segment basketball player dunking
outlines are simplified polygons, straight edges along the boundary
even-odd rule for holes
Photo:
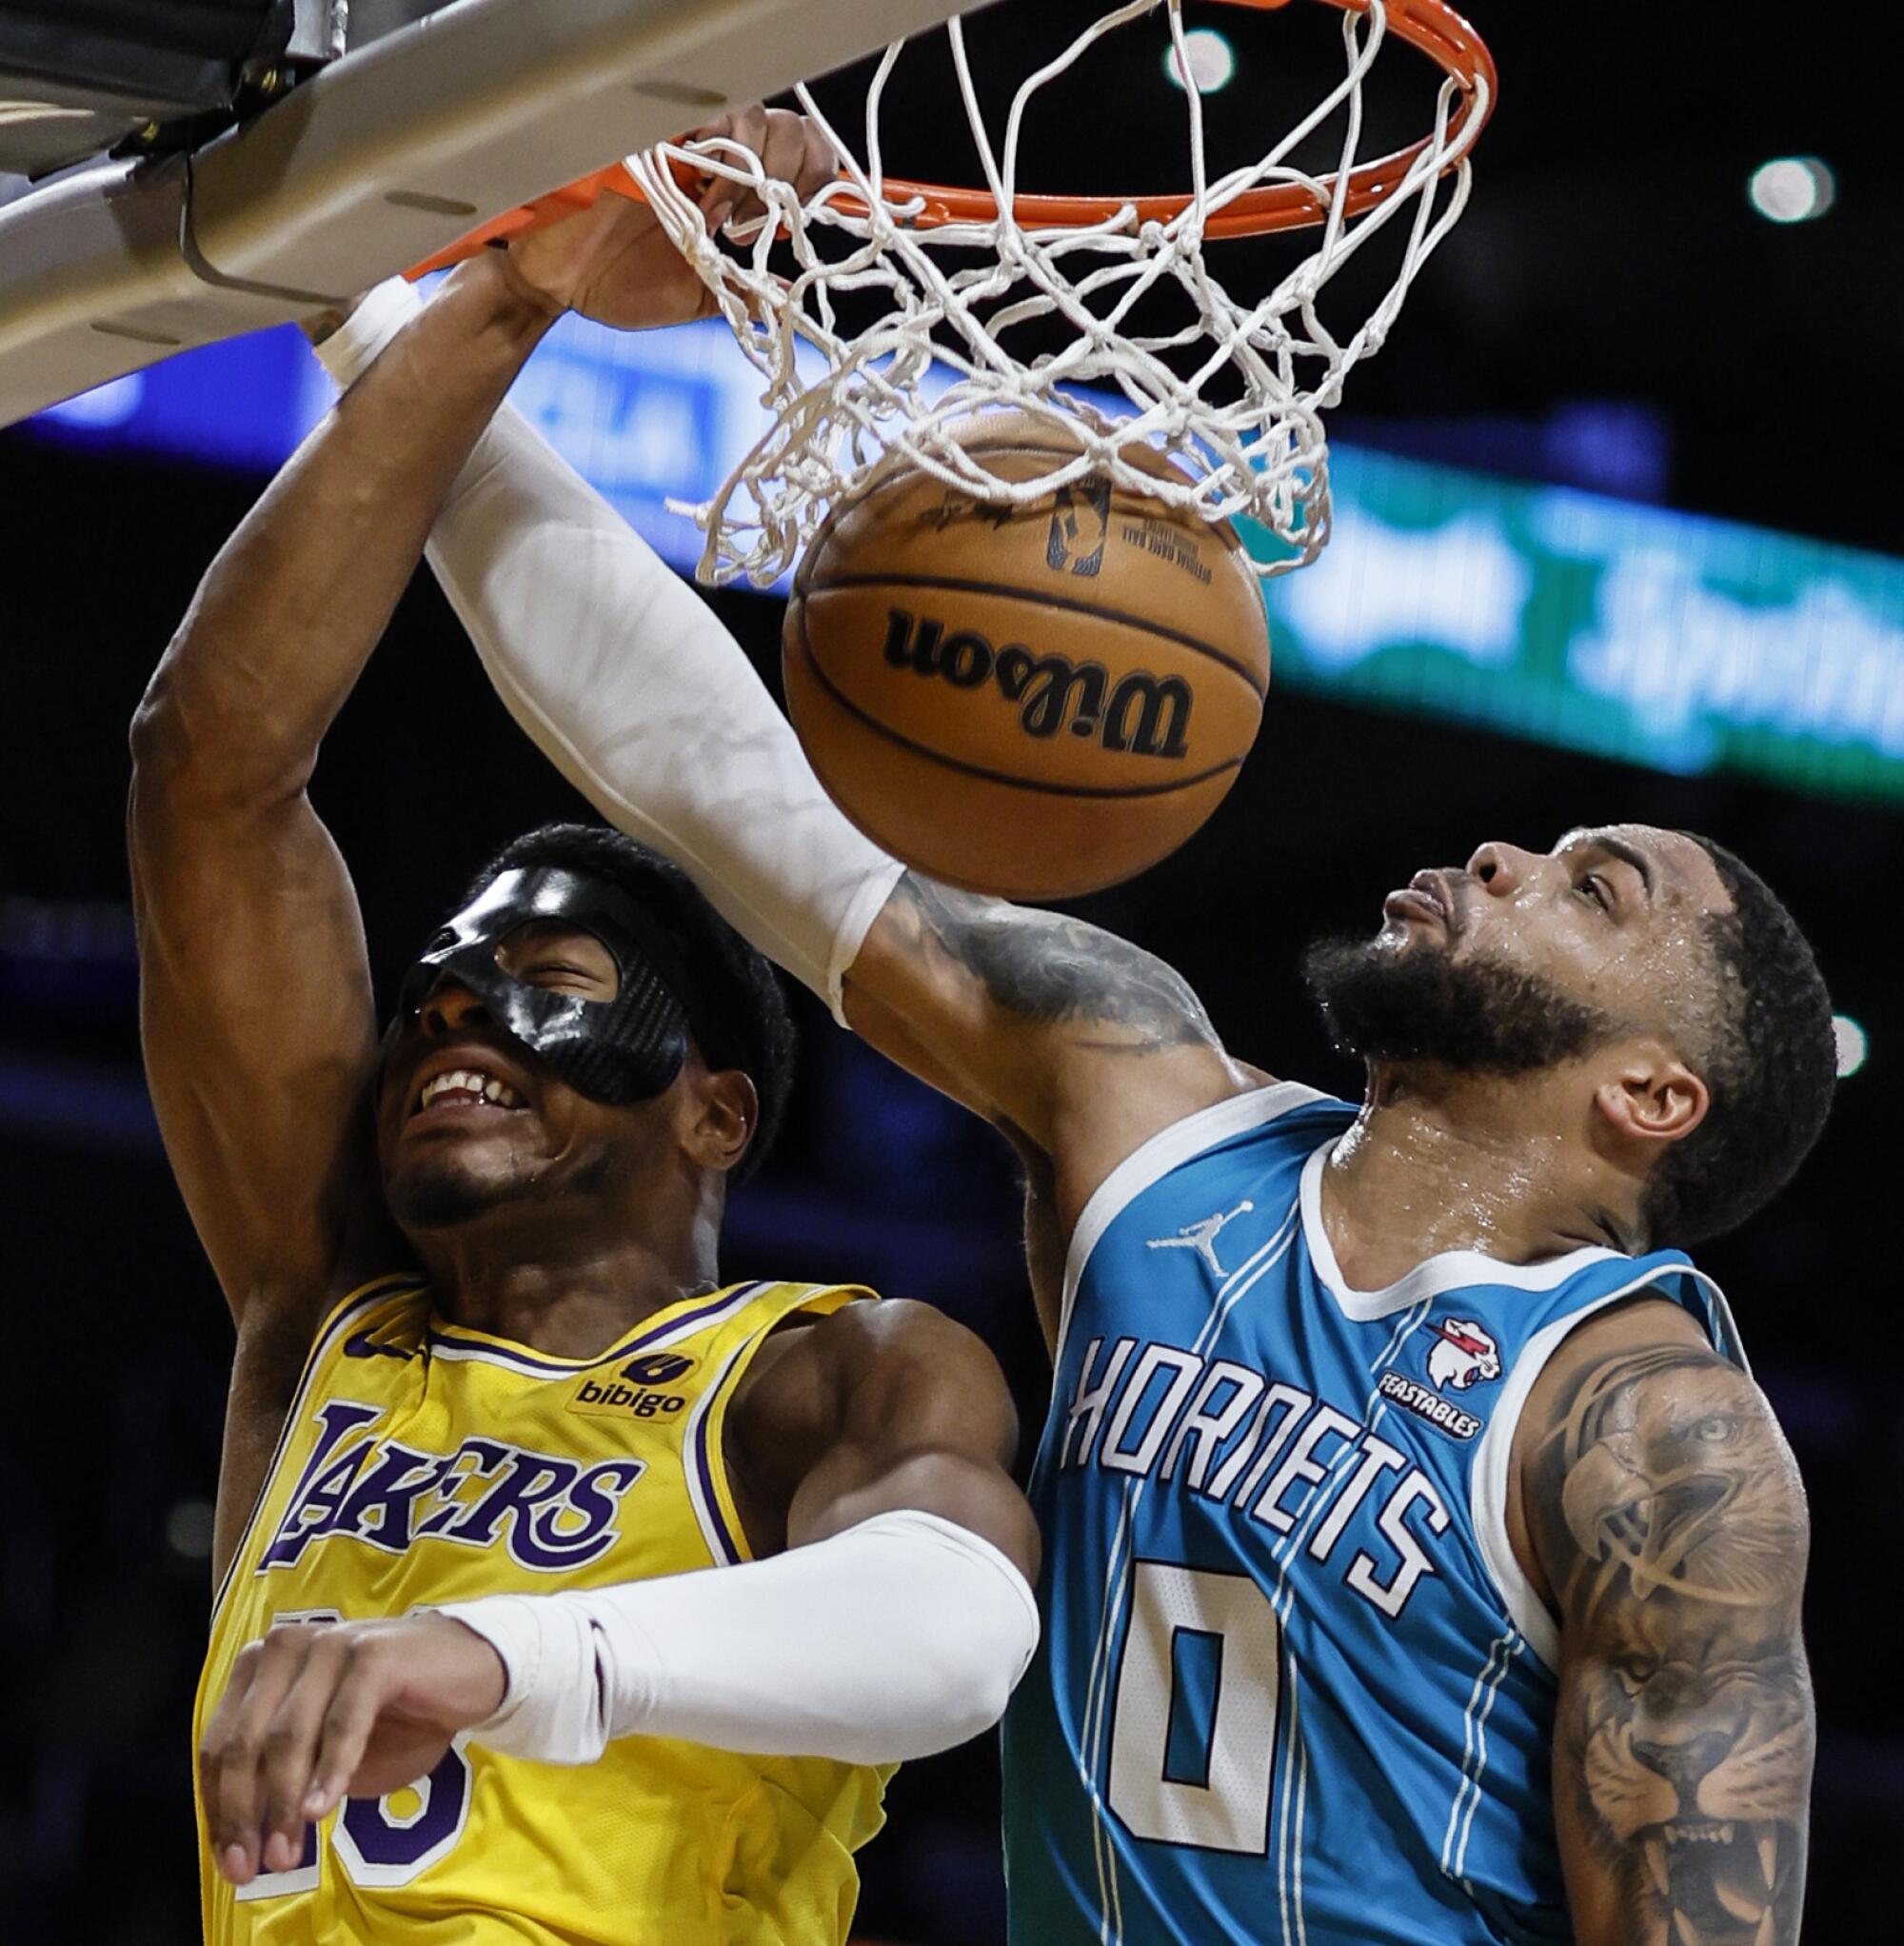
[[[445,413],[477,435],[549,314],[522,299],[563,246],[532,243],[459,270],[422,328],[307,441],[214,563],[138,714],[130,825],[150,1088],[187,1201],[238,1321],[217,1519],[218,1598],[198,1707],[206,1932],[211,1941],[401,1939],[428,1925],[466,1940],[843,1946],[889,1764],[971,1737],[997,1719],[1036,1639],[1036,1529],[1008,1471],[1016,1425],[998,1367],[978,1340],[933,1311],[813,1283],[717,1284],[716,1255],[726,1187],[770,1139],[787,1090],[790,1034],[773,975],[674,866],[613,831],[552,825],[506,846],[411,970],[380,1043],[352,884],[305,793],[323,736],[373,648],[463,456],[442,440]],[[652,233],[591,274],[621,318],[691,315],[701,288]],[[767,154],[796,174],[826,160],[793,117],[775,118]],[[422,834],[440,811],[401,804]]]
[[[1005,1721],[1008,1879],[1014,1937],[1028,1946],[1116,1941],[1561,1941],[1601,1946],[1772,1946],[1797,1934],[1815,1720],[1798,1621],[1808,1519],[1794,1462],[1738,1350],[1721,1296],[1677,1247],[1731,1229],[1775,1194],[1817,1137],[1835,1082],[1828,1002],[1809,948],[1781,904],[1731,853],[1687,833],[1626,824],[1574,830],[1544,853],[1495,842],[1388,896],[1372,938],[1313,948],[1306,972],[1336,1038],[1369,1072],[1359,1107],[1247,1067],[1227,1054],[1185,983],[1148,952],[1069,919],[944,890],[883,858],[831,807],[744,658],[705,607],[506,409],[448,494],[429,552],[500,692],[531,736],[612,821],[679,857],[724,912],[876,1046],[1006,1130],[1026,1160],[1033,1281],[1058,1369],[1032,1494],[1042,1527],[1044,1650]],[[470,407],[446,400],[464,355],[407,292],[382,288],[326,350],[346,382],[387,344],[366,380],[430,454],[465,449]],[[383,473],[389,518],[411,524],[438,490]]]

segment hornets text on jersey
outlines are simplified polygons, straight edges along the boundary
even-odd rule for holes
[[[1386,1290],[1359,1292],[1344,1284],[1319,1217],[1320,1170],[1355,1109],[1287,1082],[1219,1103],[1161,1132],[1114,1171],[1083,1211],[1071,1245],[1054,1396],[1030,1490],[1043,1536],[1043,1648],[1005,1718],[1006,1839],[1012,1937],[1017,1946],[1250,1942],[1318,1946],[1571,1940],[1549,1790],[1557,1632],[1512,1554],[1503,1515],[1514,1424],[1540,1370],[1565,1334],[1593,1312],[1643,1289],[1684,1304],[1726,1355],[1739,1357],[1721,1296],[1676,1252],[1635,1258],[1598,1247],[1519,1267],[1466,1251],[1433,1256]]]
[[[554,1592],[734,1563],[748,1556],[722,1458],[726,1407],[753,1355],[773,1326],[797,1312],[829,1313],[867,1293],[845,1287],[752,1283],[684,1300],[656,1313],[595,1359],[562,1360],[433,1318],[428,1291],[412,1276],[370,1284],[335,1309],[310,1356],[259,1502],[219,1596],[194,1717],[197,1733],[227,1686],[238,1651],[284,1619],[367,1618],[494,1592]],[[378,1799],[351,1799],[308,1835],[302,1863],[236,1890],[214,1870],[201,1820],[201,1882],[208,1943],[399,1941],[428,1936],[525,1946],[843,1946],[858,1892],[853,1852],[880,1827],[885,1770],[831,1761],[749,1757],[664,1738],[620,1738],[595,1765],[568,1768],[514,1759],[461,1738],[426,1780]]]

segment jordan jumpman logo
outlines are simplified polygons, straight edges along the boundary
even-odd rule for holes
[[[1218,1257],[1216,1246],[1218,1237],[1226,1224],[1239,1216],[1254,1209],[1253,1201],[1245,1200],[1231,1210],[1183,1226],[1175,1237],[1148,1241],[1148,1248],[1188,1248],[1196,1250],[1206,1261],[1215,1276],[1220,1280],[1228,1275]]]

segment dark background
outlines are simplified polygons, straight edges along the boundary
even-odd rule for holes
[[[0,435],[8,685],[0,802],[0,1146],[13,1375],[1,1421],[0,1660],[9,1759],[0,1770],[0,1936],[163,1944],[197,1936],[188,1722],[208,1606],[206,1554],[230,1329],[160,1155],[139,1076],[122,824],[127,720],[200,573],[263,485],[257,477],[73,452],[23,428]],[[1881,66],[1850,43],[1846,10],[1537,9],[1521,1],[1479,11],[1504,77],[1469,218],[1422,280],[1383,354],[1358,373],[1338,431],[1407,450],[1662,497],[1681,506],[1896,551],[1904,499],[1895,460],[1903,310]],[[1349,1090],[1356,1081],[1324,1048],[1292,971],[1300,944],[1321,930],[1372,927],[1383,890],[1493,836],[1543,846],[1574,822],[1631,819],[1694,826],[1739,849],[1786,895],[1874,1049],[1801,1179],[1775,1208],[1701,1258],[1724,1284],[1810,1483],[1816,1532],[1808,1619],[1821,1714],[1809,1937],[1829,1942],[1895,1937],[1893,1841],[1904,1812],[1904,1711],[1888,1674],[1889,1522],[1904,1490],[1894,1416],[1901,1339],[1885,1243],[1894,1149],[1882,1103],[1904,1027],[1889,958],[1904,829],[1893,809],[1806,800],[1724,778],[1674,779],[1448,726],[1278,693],[1242,782],[1211,824],[1165,868],[1088,905],[1090,915],[1168,956],[1196,985],[1235,1050],[1278,1071]],[[799,995],[803,1045],[796,1111],[777,1158],[732,1212],[727,1274],[860,1278],[945,1305],[999,1347],[1034,1442],[1047,1377],[1020,1267],[1010,1161],[993,1136],[860,1049]],[[574,804],[506,721],[428,580],[414,588],[327,748],[314,794],[358,874],[384,995],[474,862],[501,838]],[[868,1936],[974,1946],[1002,1936],[995,1758],[984,1744],[901,1774],[888,1831],[864,1857]],[[1103,187],[1168,185],[1177,152],[1153,23],[1126,70],[1106,70],[1092,97],[1123,105],[1111,170],[1068,126],[1046,137],[1047,167]],[[1212,114],[1231,133],[1267,113],[1254,84],[1281,46],[1307,61],[1313,7],[1257,18],[1203,6],[1192,21],[1234,28],[1245,69]],[[1751,212],[1744,182],[1760,160],[1818,153],[1837,171],[1839,203],[1817,224],[1778,229]],[[1583,401],[1627,408],[1636,452],[1582,456],[1555,433]],[[771,676],[778,604],[731,594],[716,606]],[[990,60],[1024,22],[1078,12],[1020,0],[982,23]],[[940,139],[931,89],[909,113],[919,142]]]

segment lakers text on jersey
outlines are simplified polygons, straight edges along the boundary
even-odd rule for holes
[[[1549,1788],[1557,1649],[1555,1626],[1516,1562],[1503,1520],[1512,1437],[1520,1407],[1555,1346],[1588,1315],[1641,1289],[1682,1302],[1728,1355],[1737,1356],[1722,1298],[1682,1256],[1589,1249],[1524,1267],[1460,1251],[1431,1258],[1387,1290],[1357,1291],[1343,1282],[1320,1218],[1321,1168],[1355,1109],[1284,1083],[1218,1104],[1163,1132],[1116,1169],[1081,1214],[1071,1249],[1054,1393],[1031,1489],[1043,1538],[1044,1647],[1005,1718],[1006,1830],[1012,1936],[1018,1946],[1251,1942],[1319,1946],[1570,1940]]]
[[[414,1607],[500,1592],[545,1593],[738,1563],[748,1552],[721,1456],[727,1403],[765,1334],[796,1312],[825,1314],[868,1294],[846,1287],[749,1283],[673,1303],[593,1360],[561,1360],[433,1318],[429,1293],[413,1279],[387,1279],[347,1299],[328,1320],[309,1359],[258,1506],[219,1595],[194,1719],[197,1732],[224,1691],[239,1650],[281,1621],[398,1616]],[[450,1921],[458,1940],[672,1946],[842,1946],[858,1893],[853,1853],[880,1826],[885,1771],[823,1760],[747,1757],[658,1738],[618,1739],[595,1765],[570,1768],[519,1761],[461,1738],[426,1779],[379,1799],[352,1799],[308,1834],[301,1863],[235,1890],[213,1870],[201,1829],[201,1879],[208,1941],[403,1941]]]

